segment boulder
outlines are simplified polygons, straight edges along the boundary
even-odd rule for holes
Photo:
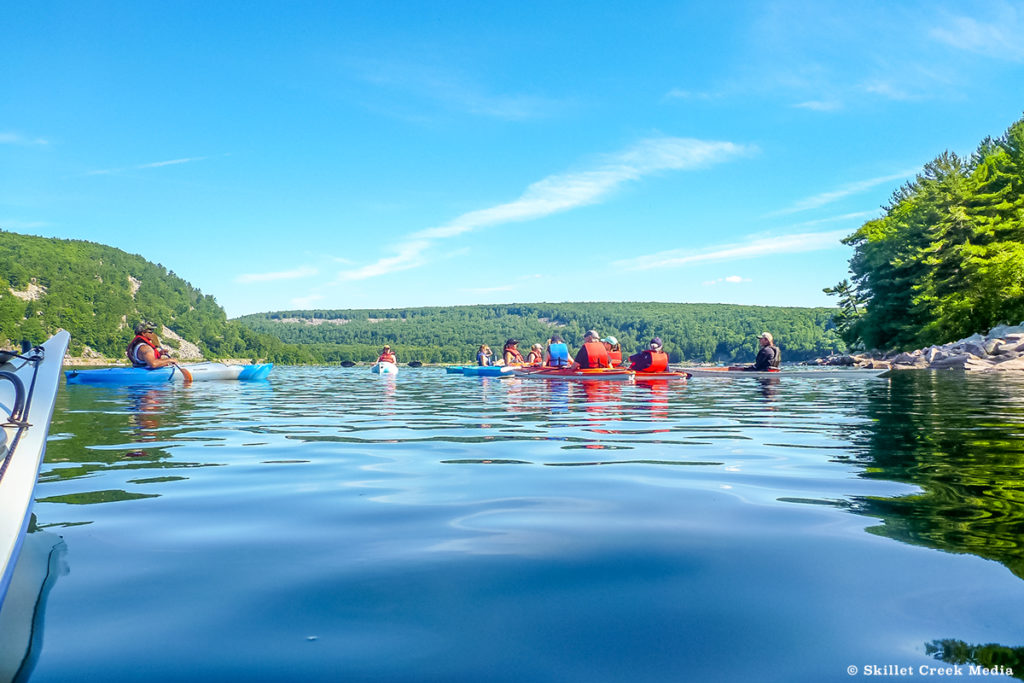
[[[934,369],[963,368],[970,360],[981,360],[977,357],[970,354],[956,354],[944,358],[931,363],[930,367]]]
[[[1009,341],[998,345],[995,350],[993,355],[1016,355],[1024,352],[1024,341]]]
[[[1000,325],[992,328],[987,335],[989,339],[999,337],[1004,338],[1009,335],[1014,334],[1020,334],[1024,335],[1024,323],[1021,325],[1016,326]]]
[[[972,341],[964,343],[962,348],[965,352],[974,356],[983,357],[989,355],[983,342]]]
[[[915,364],[921,357],[921,351],[916,351],[912,353],[903,352],[891,359],[891,363],[902,365]]]
[[[1009,371],[1024,372],[1024,357],[1014,357],[995,364],[988,368],[989,371],[995,371],[1004,372]]]

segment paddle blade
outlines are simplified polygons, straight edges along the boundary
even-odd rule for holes
[[[190,384],[193,380],[193,376],[191,372],[185,368],[180,366],[176,366],[183,376],[185,382]]]

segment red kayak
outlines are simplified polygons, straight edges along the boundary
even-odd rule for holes
[[[635,371],[635,381],[652,380],[685,380],[692,376],[688,372],[675,372],[669,371],[651,372]]]
[[[636,372],[618,368],[570,369],[546,367],[539,368],[517,368],[513,371],[516,377],[525,378],[555,380],[610,381],[632,381]]]

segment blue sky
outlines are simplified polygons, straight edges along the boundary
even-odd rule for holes
[[[968,155],[986,135],[998,136],[1024,113],[1024,2],[676,2],[590,3],[106,2],[3,3],[0,14],[0,229],[101,242],[161,263],[223,304],[229,315],[295,308],[389,307],[543,301],[670,301],[812,306],[832,303],[820,290],[846,277],[850,250],[838,241],[874,216],[896,188],[945,149]]]

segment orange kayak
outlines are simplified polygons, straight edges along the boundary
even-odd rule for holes
[[[691,375],[687,372],[674,372],[670,371],[656,372],[650,372],[636,371],[635,376],[635,381],[652,380],[687,380]]]

